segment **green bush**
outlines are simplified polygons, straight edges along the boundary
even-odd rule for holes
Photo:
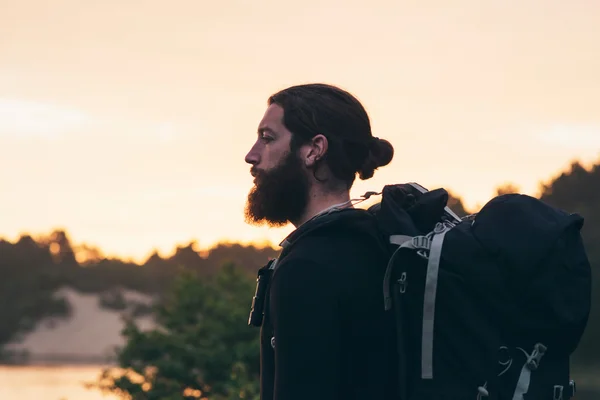
[[[258,330],[247,325],[249,307],[254,291],[254,281],[245,272],[231,264],[226,264],[209,278],[201,278],[190,272],[185,272],[178,276],[166,296],[155,309],[156,329],[142,332],[132,321],[127,321],[123,334],[126,339],[126,345],[117,351],[119,367],[106,369],[95,386],[105,391],[135,400],[207,398],[211,400],[259,399],[259,339]]]

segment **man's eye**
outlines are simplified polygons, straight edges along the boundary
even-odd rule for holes
[[[265,142],[270,142],[274,139],[264,134],[261,135],[261,140],[263,140]]]

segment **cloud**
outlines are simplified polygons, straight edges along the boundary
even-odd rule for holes
[[[600,149],[600,126],[588,125],[564,125],[556,125],[548,129],[538,133],[536,136],[537,139],[546,144],[558,146],[562,148],[566,148],[582,150]]]
[[[133,119],[104,115],[92,115],[81,110],[48,103],[26,100],[0,97],[0,137],[8,137],[20,139],[27,139],[31,138],[53,140],[70,136],[78,136],[85,135],[86,138],[95,137],[105,139],[131,140],[166,144],[179,138],[181,127],[170,121],[156,121]]]
[[[0,98],[0,135],[6,136],[29,137],[36,137],[52,139],[79,129],[84,125],[89,122],[90,118],[87,114],[79,110],[46,103],[15,99],[7,98]]]

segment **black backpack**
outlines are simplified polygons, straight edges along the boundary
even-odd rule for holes
[[[552,207],[535,198],[519,194],[500,195],[492,199],[476,215],[460,217],[447,207],[448,193],[443,189],[429,190],[413,183],[385,186],[381,202],[369,208],[378,220],[384,236],[389,243],[390,258],[383,287],[385,307],[395,314],[398,342],[400,400],[440,400],[444,399],[505,400],[567,400],[573,396],[576,387],[570,377],[569,356],[576,349],[587,323],[591,304],[591,270],[580,234],[584,218]]]

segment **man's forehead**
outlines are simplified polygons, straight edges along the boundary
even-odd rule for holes
[[[271,104],[267,109],[262,119],[259,124],[259,130],[271,129],[275,130],[279,130],[283,125],[283,118],[284,112],[283,108],[276,104]]]

